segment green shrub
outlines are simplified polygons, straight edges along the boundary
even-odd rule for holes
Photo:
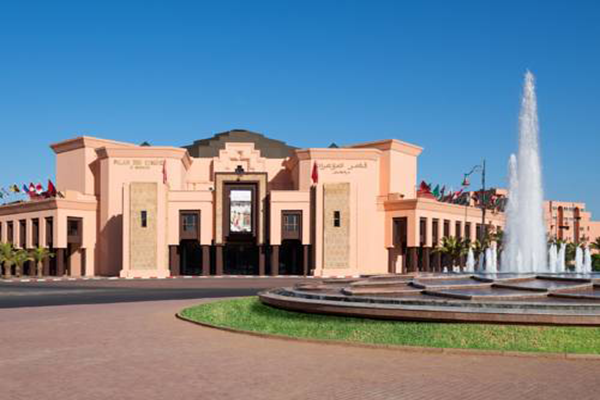
[[[597,271],[600,272],[600,254],[595,254],[593,255],[592,256],[592,267],[593,271]]]

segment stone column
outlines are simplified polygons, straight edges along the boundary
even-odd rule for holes
[[[430,261],[430,250],[432,250],[428,247],[424,247],[422,253],[422,270],[428,272],[432,271],[431,270]]]
[[[394,247],[390,247],[389,249],[388,247],[388,273],[395,273],[395,265],[397,254]]]
[[[202,245],[202,276],[206,276],[210,275],[210,246],[208,245]]]
[[[221,244],[217,244],[216,246],[215,244],[216,258],[216,268],[215,275],[219,276],[224,274],[223,273],[223,245]]]
[[[45,276],[49,276],[50,274],[50,257],[46,257],[43,261],[43,266],[42,275]]]
[[[309,249],[309,245],[303,245],[303,275],[308,277],[309,273],[309,260],[310,254]]]
[[[412,247],[410,248],[409,248],[410,268],[410,272],[414,272],[418,271],[418,254],[417,249],[416,247]]]
[[[261,276],[265,275],[265,254],[266,246],[260,245],[258,247],[259,265],[258,272],[259,276]]]
[[[60,249],[56,249],[56,274],[58,277],[62,277],[65,273],[65,255],[66,249],[62,248],[58,248]]]
[[[441,258],[441,253],[439,252],[435,252],[434,255],[433,264],[433,268],[435,272],[440,272],[442,271]]]
[[[275,245],[271,246],[271,276],[275,276],[279,274],[279,245]]]
[[[179,276],[181,272],[180,263],[179,246],[177,245],[169,245],[169,265],[170,275],[173,276]]]

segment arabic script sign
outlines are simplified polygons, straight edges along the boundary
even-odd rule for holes
[[[338,162],[322,163],[318,164],[319,170],[324,171],[328,170],[335,174],[351,174],[353,171],[361,169],[367,169],[367,164],[365,161],[351,164],[347,164],[344,162]]]

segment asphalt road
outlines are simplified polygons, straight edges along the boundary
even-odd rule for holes
[[[91,304],[169,300],[176,300],[247,296],[254,295],[261,290],[274,287],[289,286],[306,279],[300,278],[205,278],[150,280],[102,280],[43,282],[0,282],[0,308],[34,307],[64,305]]]

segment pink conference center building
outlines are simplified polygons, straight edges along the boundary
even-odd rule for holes
[[[482,226],[482,208],[470,199],[466,205],[440,202],[426,190],[417,190],[417,168],[421,147],[392,139],[340,147],[300,149],[246,130],[231,130],[180,148],[139,145],[83,136],[51,145],[56,155],[56,197],[0,205],[0,239],[19,248],[48,247],[56,255],[44,264],[44,275],[146,277],[165,277],[181,275],[296,275],[341,276],[441,270],[447,263],[440,253],[431,251],[445,235],[476,239],[485,231],[502,229],[505,215],[497,209],[489,208]],[[547,202],[547,218],[550,232],[563,239],[579,240],[600,236],[600,224],[591,221],[584,204]]]

